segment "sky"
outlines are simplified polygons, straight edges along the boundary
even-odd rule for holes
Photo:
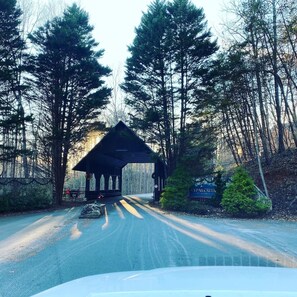
[[[90,22],[94,27],[93,36],[99,44],[100,48],[106,50],[100,61],[103,64],[108,66],[114,70],[121,69],[124,67],[128,52],[127,48],[133,41],[135,34],[135,29],[140,23],[143,12],[146,12],[148,6],[152,0],[78,0],[77,3],[89,13]],[[195,5],[203,8],[208,22],[214,35],[219,31],[219,25],[222,12],[222,8],[223,0],[191,0]],[[67,0],[68,3],[72,3],[74,0]]]

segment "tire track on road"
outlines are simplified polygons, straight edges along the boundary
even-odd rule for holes
[[[282,252],[280,252],[272,246],[269,248],[247,240],[246,238],[243,239],[237,235],[233,235],[229,233],[223,233],[220,231],[216,231],[215,228],[205,226],[204,224],[196,223],[180,218],[180,217],[167,214],[142,203],[133,198],[129,198],[132,200],[141,208],[164,223],[189,236],[211,247],[216,248],[225,254],[228,247],[229,247],[234,255],[234,248],[242,252],[240,253],[246,253],[254,256],[255,257],[262,258],[275,264],[285,267],[297,268],[297,259],[293,257],[284,256]]]
[[[151,261],[155,267],[190,265],[190,257],[185,246],[179,238],[177,231],[171,226],[167,224],[159,224],[160,220],[157,213],[153,215],[148,211],[147,206],[142,204],[138,199],[127,197],[128,201],[143,212],[151,215],[152,221],[156,220],[158,224],[158,230],[154,230],[154,232],[149,232],[150,236],[148,238],[148,243]]]

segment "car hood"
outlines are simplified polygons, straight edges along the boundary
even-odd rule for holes
[[[246,297],[266,296],[272,297],[276,296],[287,297],[293,296],[297,297],[297,269],[285,268],[261,267],[215,267],[177,267],[165,268],[143,271],[120,272],[89,276],[74,280],[60,285],[33,296],[36,297],[52,297],[56,296],[89,297],[139,296],[144,297],[149,296],[172,297],[176,296],[229,297],[237,296]]]

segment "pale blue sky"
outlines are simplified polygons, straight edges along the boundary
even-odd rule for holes
[[[100,61],[114,69],[124,66],[124,64],[128,54],[127,50],[127,46],[132,43],[134,36],[134,30],[139,24],[141,19],[142,13],[146,11],[148,6],[151,2],[151,0],[80,0],[76,1],[89,13],[91,24],[95,26],[94,33],[94,37],[100,44],[100,48],[105,49],[104,57]],[[222,13],[221,10],[224,0],[191,0],[198,7],[203,7],[210,27],[212,27],[214,35],[216,35],[216,31],[220,32],[219,24]],[[66,2],[74,2],[70,0]]]

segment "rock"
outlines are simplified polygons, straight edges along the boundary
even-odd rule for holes
[[[93,203],[92,203],[84,206],[81,212],[80,219],[85,218],[99,218],[102,214],[103,216],[104,212],[105,204]]]

